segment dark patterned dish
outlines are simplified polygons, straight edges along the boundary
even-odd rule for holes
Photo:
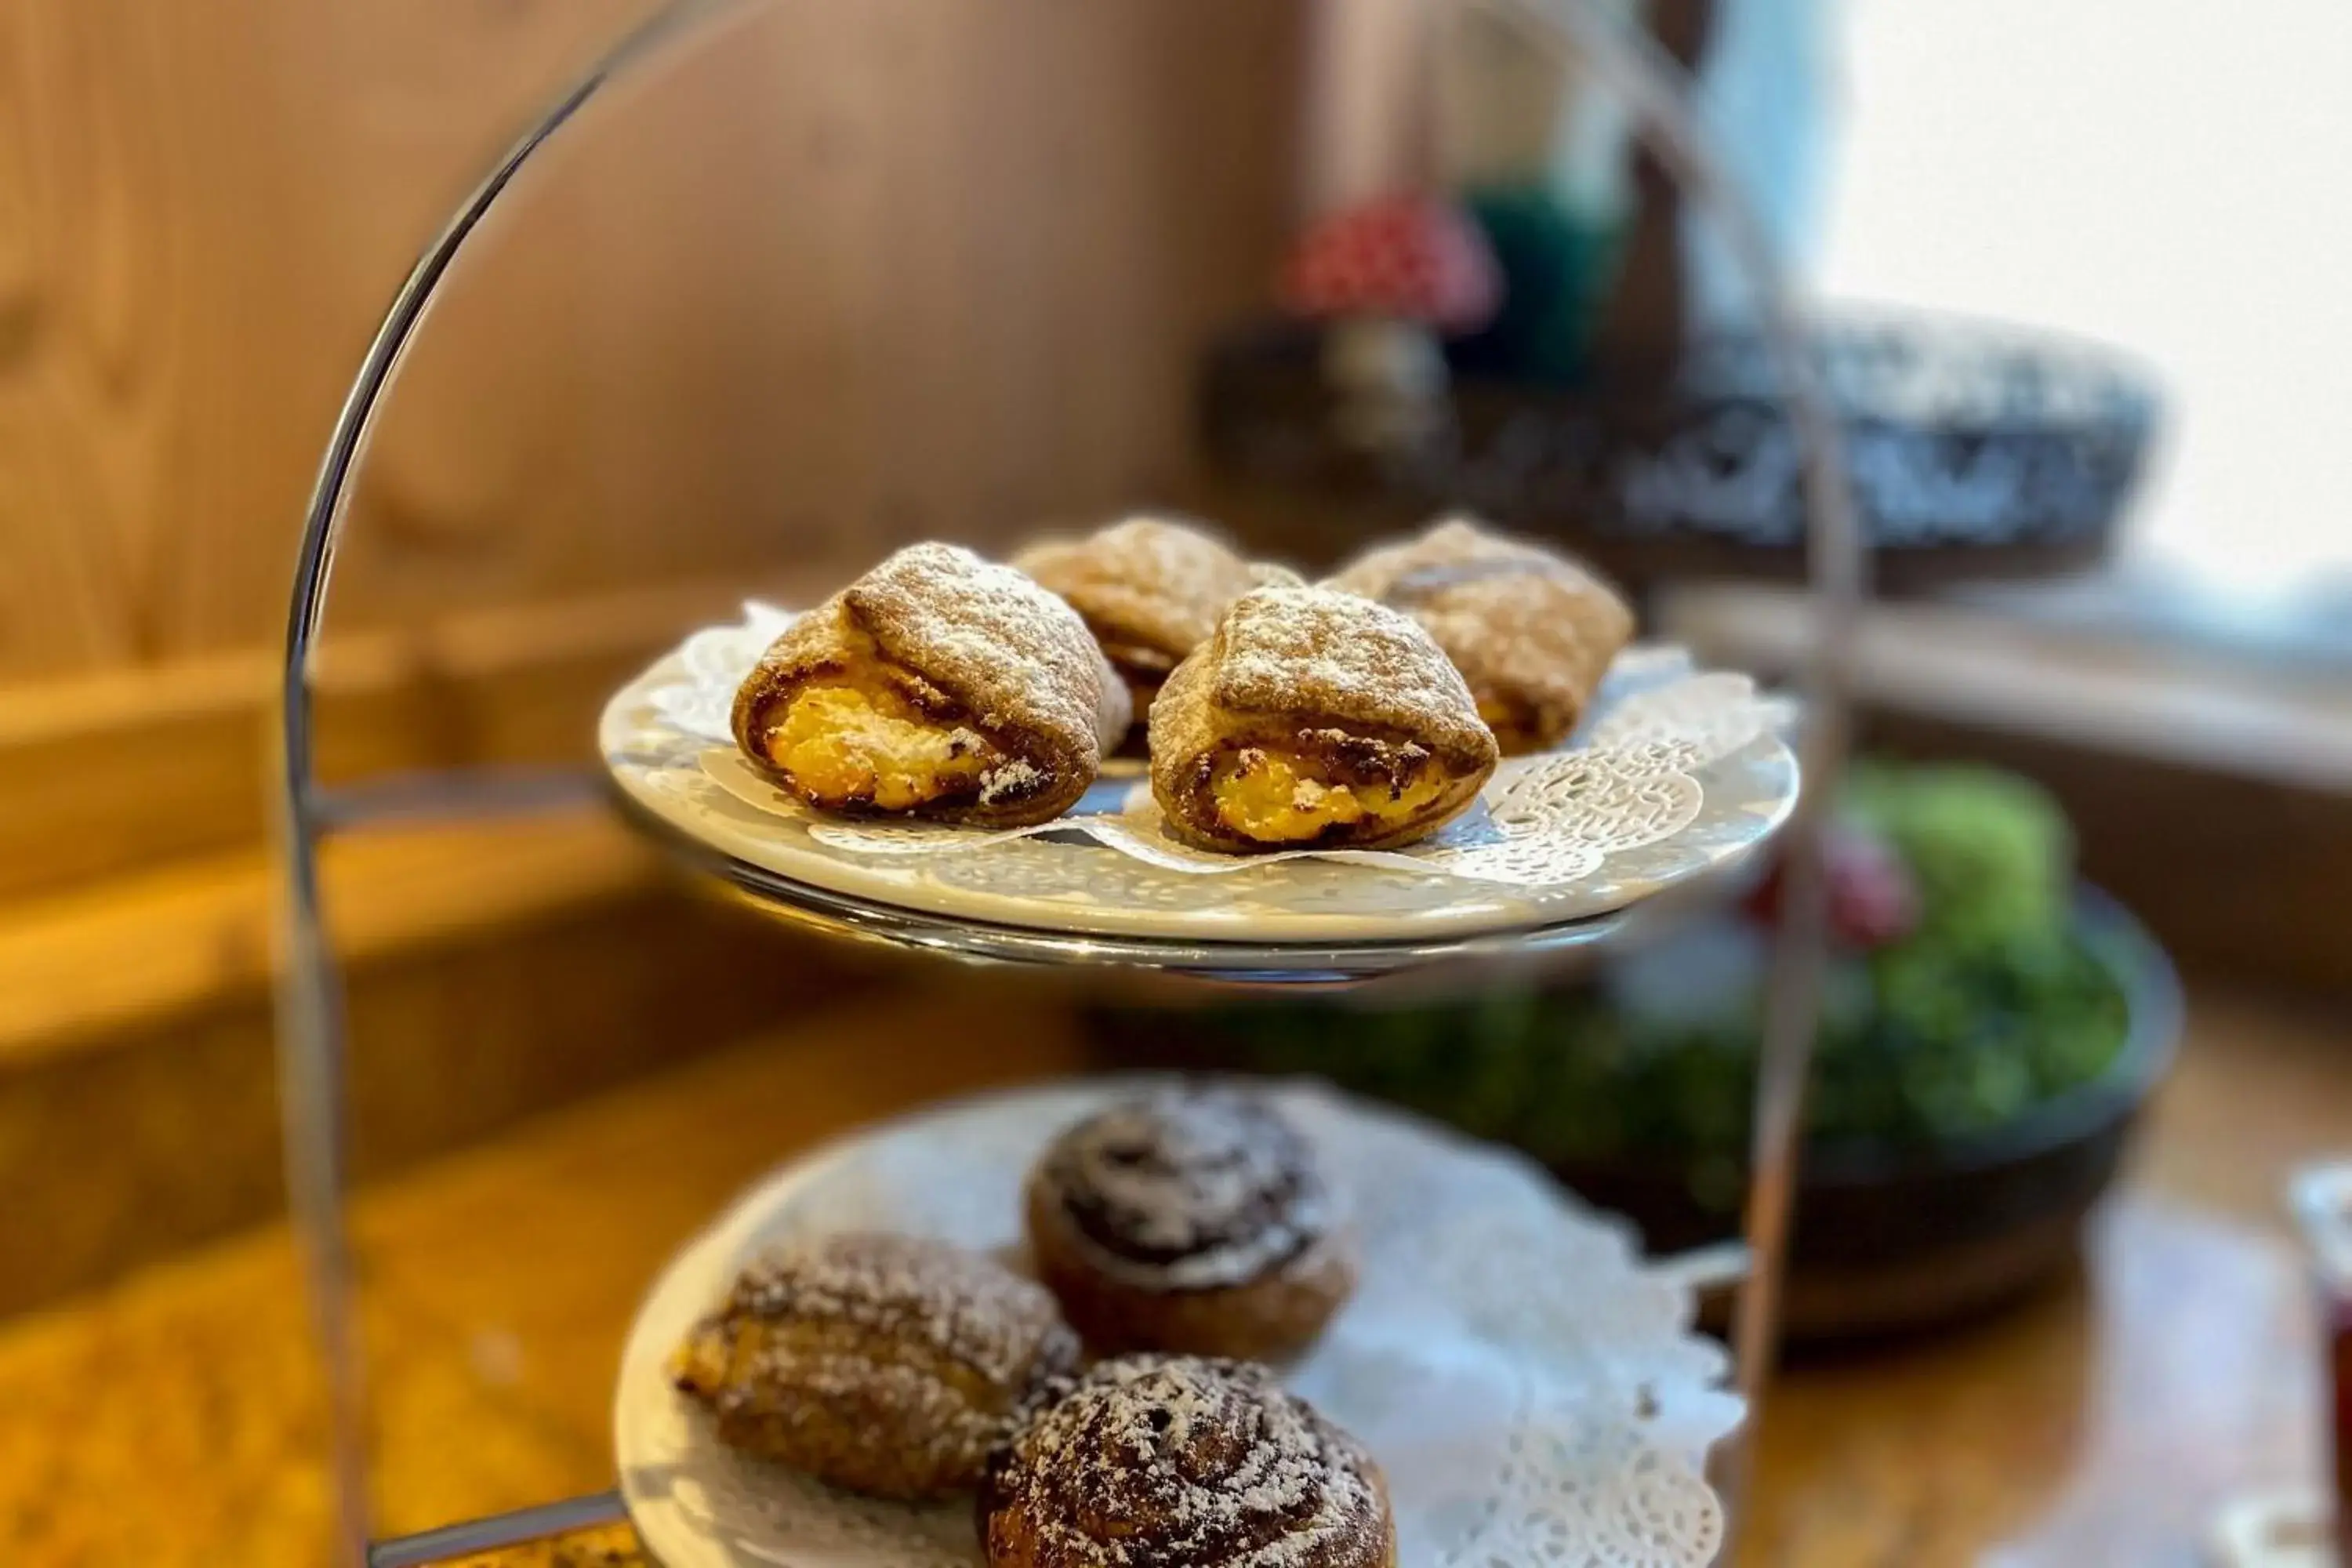
[[[1466,507],[1510,529],[1563,540],[1612,574],[1638,583],[1675,576],[1798,576],[1802,571],[1803,515],[1794,437],[1759,342],[1746,334],[1699,343],[1666,394],[1636,401],[1612,401],[1594,392],[1465,374],[1453,385],[1453,430],[1418,452],[1368,458],[1334,437],[1315,329],[1286,322],[1241,331],[1212,351],[1202,391],[1203,437],[1219,479],[1238,491],[1279,498],[1312,540],[1255,538],[1260,545],[1339,554],[1374,531],[1418,522],[1442,508]],[[2107,553],[2157,426],[2157,402],[2142,374],[2094,346],[1966,323],[1891,317],[1837,320],[1822,329],[1819,350],[1843,420],[1855,496],[1887,587],[2056,574],[2093,564]],[[1269,512],[1239,499],[1229,515]]]

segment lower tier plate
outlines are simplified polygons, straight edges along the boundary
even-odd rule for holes
[[[1318,1152],[1361,1250],[1359,1288],[1309,1353],[1284,1373],[1294,1389],[1366,1443],[1384,1471],[1398,1526],[1399,1561],[1426,1568],[1559,1568],[1593,1563],[1700,1568],[1719,1548],[1722,1513],[1703,1473],[1707,1451],[1740,1422],[1742,1403],[1721,1387],[1725,1353],[1693,1330],[1693,1293],[1679,1275],[1644,1262],[1628,1226],[1576,1203],[1529,1162],[1426,1123],[1311,1086],[1273,1091]],[[978,1568],[981,1558],[970,1500],[921,1507],[854,1497],[719,1445],[702,1409],[675,1389],[664,1368],[671,1352],[761,1247],[797,1235],[873,1228],[945,1239],[1024,1267],[1020,1192],[1026,1167],[1055,1131],[1139,1082],[1117,1079],[988,1096],[888,1123],[783,1169],[752,1190],[667,1267],[641,1309],[625,1348],[614,1418],[621,1489],[646,1545],[668,1568]]]

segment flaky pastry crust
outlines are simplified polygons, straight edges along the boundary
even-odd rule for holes
[[[1497,534],[1464,519],[1449,519],[1411,540],[1372,548],[1333,575],[1326,585],[1377,600],[1405,612],[1427,629],[1461,672],[1506,754],[1519,754],[1554,747],[1572,731],[1614,658],[1634,633],[1633,613],[1611,584],[1561,552]]]
[[[1234,603],[1213,635],[1171,677],[1150,713],[1151,780],[1171,833],[1200,847],[1235,851],[1315,847],[1388,847],[1422,839],[1467,806],[1496,764],[1497,747],[1459,673],[1426,631],[1406,616],[1357,595],[1309,586],[1256,589]]]
[[[982,1486],[982,1523],[988,1563],[998,1568],[1394,1568],[1397,1546],[1391,1509],[1381,1470],[1360,1443],[1255,1363],[1202,1358],[1136,1356],[1100,1363],[1024,1428]]]
[[[1168,517],[1137,515],[1078,539],[1043,539],[1014,556],[1013,563],[1069,603],[1084,619],[1129,688],[1139,721],[1170,671],[1207,637],[1234,599],[1258,586],[1299,581],[1286,567],[1248,561],[1204,526]]]
[[[710,1410],[721,1441],[860,1492],[903,1499],[930,1498],[971,1488],[980,1479],[986,1460],[1058,1379],[1075,1372],[1079,1346],[1045,1290],[990,1261],[942,1243],[855,1232],[802,1244],[765,1256],[748,1267],[718,1310],[696,1327],[672,1361],[676,1385]]]
[[[738,691],[733,730],[745,756],[781,784],[815,805],[854,815],[909,815],[994,826],[1026,826],[1056,817],[1077,801],[1097,774],[1106,740],[1125,729],[1124,696],[1107,686],[1108,668],[1085,625],[1068,605],[1022,574],[952,546],[930,543],[905,548],[794,624],[774,642]]]

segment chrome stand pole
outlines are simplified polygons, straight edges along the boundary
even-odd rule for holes
[[[1752,1264],[1736,1307],[1733,1340],[1737,1382],[1748,1407],[1746,1427],[1718,1468],[1727,1526],[1720,1560],[1732,1560],[1747,1517],[1753,1448],[1780,1342],[1780,1300],[1823,971],[1825,894],[1820,866],[1821,824],[1836,795],[1849,744],[1853,649],[1869,581],[1869,558],[1847,483],[1842,429],[1811,342],[1805,303],[1753,209],[1695,113],[1688,74],[1647,35],[1593,0],[1508,0],[1528,16],[1551,25],[1622,99],[1653,151],[1708,215],[1749,283],[1761,338],[1778,375],[1800,449],[1808,516],[1807,544],[1815,636],[1804,671],[1805,722],[1799,747],[1804,794],[1785,837],[1786,894],[1769,984],[1751,1136],[1751,1180],[1743,1226]]]
[[[525,1544],[601,1525],[620,1522],[628,1516],[618,1492],[607,1492],[537,1506],[379,1542],[369,1551],[368,1568],[415,1568]]]
[[[370,814],[322,792],[316,773],[314,664],[338,544],[348,516],[352,483],[383,400],[438,287],[467,241],[530,157],[609,81],[677,36],[741,0],[676,0],[606,55],[513,145],[420,257],[393,300],[339,414],[311,492],[294,573],[281,677],[281,721],[273,781],[273,829],[281,877],[277,1019],[282,1130],[289,1208],[302,1255],[330,1412],[334,1563],[363,1568],[369,1552],[368,1427],[357,1283],[342,1205],[348,1166],[347,1034],[339,961],[327,928],[318,853],[327,833],[365,821]]]

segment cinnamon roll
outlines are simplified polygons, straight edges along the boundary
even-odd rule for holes
[[[1067,601],[1082,616],[1129,689],[1135,716],[1139,722],[1171,671],[1212,633],[1232,601],[1258,585],[1299,581],[1287,568],[1247,561],[1201,526],[1163,517],[1136,516],[1113,524],[1079,540],[1044,540],[1017,553],[1013,563]]]
[[[1151,783],[1171,833],[1201,847],[1234,851],[1313,847],[1376,848],[1402,845],[1424,837],[1468,806],[1496,764],[1497,748],[1460,675],[1428,633],[1403,614],[1345,593],[1303,586],[1258,588],[1234,602],[1213,634],[1170,678],[1150,711]]]
[[[1043,1152],[1025,1184],[1025,1225],[1038,1272],[1085,1341],[1098,1352],[1149,1349],[1270,1360],[1300,1350],[1318,1334],[1354,1288],[1355,1257],[1311,1147],[1294,1125],[1263,1099],[1227,1089],[1168,1089],[1105,1109],[1066,1130]]]
[[[1375,599],[1404,611],[1427,629],[1461,672],[1506,755],[1549,749],[1572,731],[1616,656],[1633,634],[1633,613],[1612,585],[1562,552],[1496,534],[1458,517],[1443,521],[1414,539],[1370,550],[1328,580],[1326,585]]]
[[[739,689],[732,728],[743,753],[780,785],[814,806],[847,814],[908,815],[1003,827],[1051,820],[1076,803],[1097,776],[1103,749],[1123,734],[1129,720],[1126,695],[1077,614],[1022,574],[952,546],[928,542],[902,550],[787,629]]]
[[[1021,1432],[982,1484],[982,1518],[987,1562],[995,1568],[1391,1568],[1397,1555],[1393,1520],[1382,1477],[1363,1447],[1255,1364],[1210,1359],[1136,1357],[1100,1363]]]
[[[856,1491],[899,1499],[930,1498],[968,1489],[979,1481],[986,1460],[1049,1388],[1076,1370],[1079,1346],[1045,1290],[990,1261],[945,1244],[886,1235],[852,1233],[796,1245],[763,1257],[745,1270],[718,1310],[696,1327],[671,1363],[676,1386],[710,1409],[719,1440]]]

